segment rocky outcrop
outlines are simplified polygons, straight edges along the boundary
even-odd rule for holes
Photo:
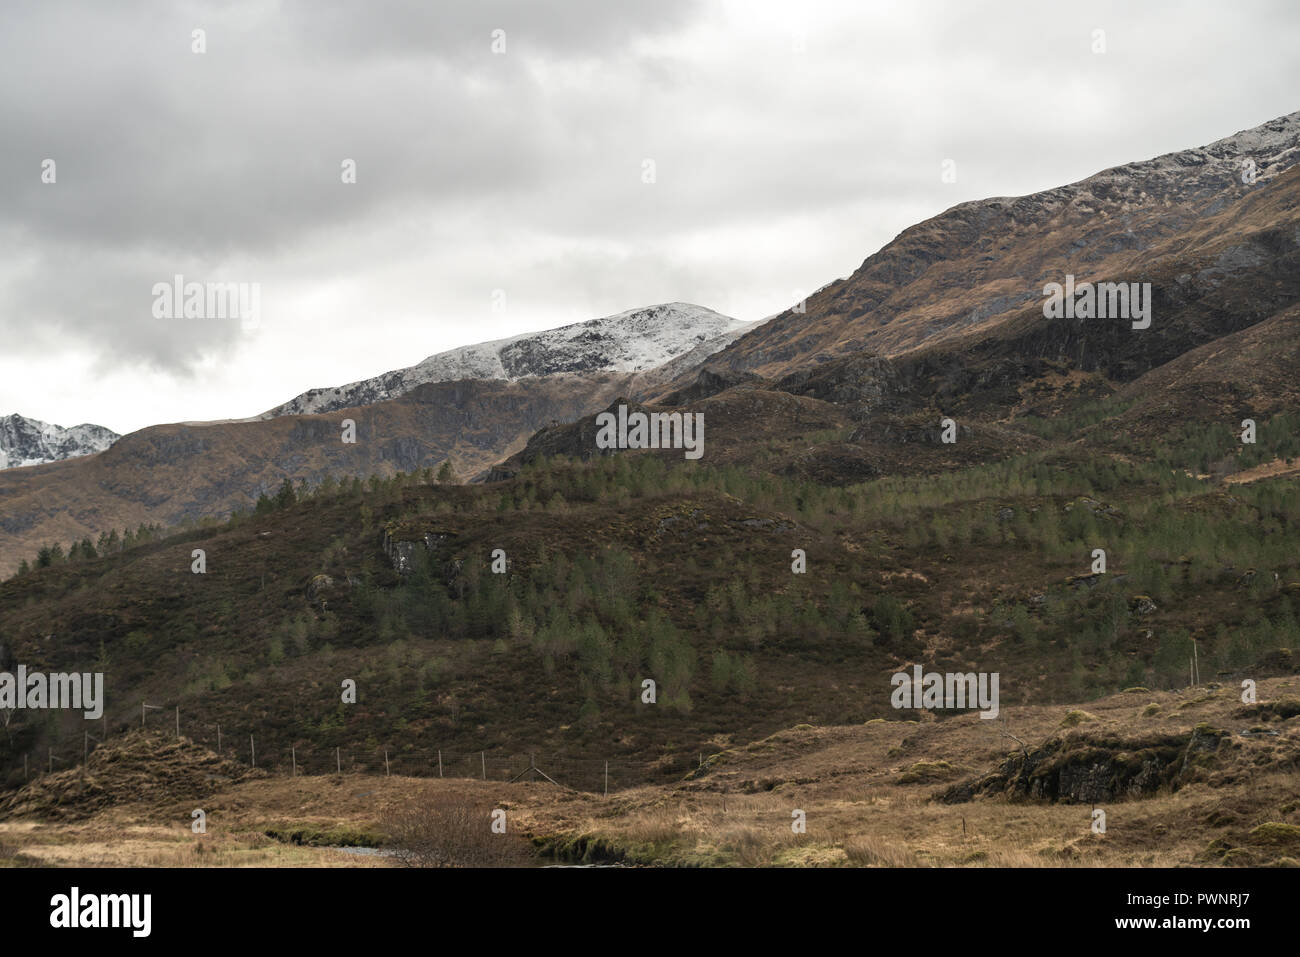
[[[1185,735],[1154,735],[1143,738],[1125,739],[1114,736],[1073,732],[1051,738],[1033,750],[1026,748],[1010,756],[997,770],[981,778],[960,782],[935,795],[942,803],[960,803],[994,795],[1054,802],[1083,804],[1109,802],[1148,796],[1164,786],[1175,789],[1194,775],[1198,769],[1209,766],[1222,747],[1233,747],[1228,732],[1202,725]]]
[[[410,574],[426,556],[435,562],[442,548],[456,536],[452,532],[427,532],[417,538],[400,537],[390,529],[385,531],[381,548],[399,575],[405,576]],[[442,571],[446,580],[450,581],[459,573],[460,563],[451,560],[443,562]]]
[[[620,450],[613,448],[598,448],[596,439],[599,429],[596,423],[597,415],[608,412],[617,416],[620,406],[626,406],[629,414],[650,411],[646,406],[619,396],[601,413],[589,415],[571,423],[559,424],[540,430],[530,438],[524,448],[506,461],[495,466],[488,473],[487,481],[501,481],[514,476],[522,466],[543,457],[566,456],[586,462],[594,457],[617,454]]]
[[[681,406],[715,395],[735,386],[750,382],[759,381],[759,377],[752,374],[727,370],[717,371],[707,368],[700,371],[694,382],[667,394],[657,402],[669,406]]]
[[[883,357],[864,353],[811,368],[798,370],[778,380],[773,388],[798,395],[803,395],[849,407],[857,417],[864,417],[886,411],[897,411],[907,404],[908,387],[891,362]]]

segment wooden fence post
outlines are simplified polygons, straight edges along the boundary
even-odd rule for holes
[[[141,706],[142,722],[142,730],[145,726],[145,718],[147,709],[162,710],[163,706],[154,706],[148,705],[142,700]]]

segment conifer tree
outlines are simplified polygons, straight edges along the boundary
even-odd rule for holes
[[[286,477],[275,497],[274,503],[276,508],[283,509],[293,504],[298,500],[291,480]]]

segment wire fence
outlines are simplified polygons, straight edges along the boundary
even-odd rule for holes
[[[678,780],[703,763],[706,754],[669,756],[649,762],[539,751],[504,753],[500,750],[460,751],[404,742],[375,746],[329,745],[304,741],[284,745],[281,738],[263,738],[243,725],[214,724],[209,727],[185,728],[179,710],[145,704],[133,722],[100,720],[89,723],[77,741],[64,734],[41,747],[12,755],[3,780],[6,787],[20,786],[43,775],[86,764],[97,749],[141,726],[162,735],[162,739],[185,740],[210,749],[223,759],[278,776],[315,776],[335,774],[475,779],[500,782],[546,781],[579,791],[607,793],[636,786]]]

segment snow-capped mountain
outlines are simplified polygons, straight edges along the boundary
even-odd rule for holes
[[[395,398],[423,384],[467,379],[513,381],[527,377],[572,373],[648,371],[690,352],[700,362],[758,323],[734,319],[700,306],[677,302],[642,308],[566,326],[458,348],[431,356],[416,365],[343,386],[311,390],[259,416],[264,419],[284,415],[326,412]]]
[[[0,469],[36,465],[100,452],[112,445],[120,436],[108,429],[94,424],[83,424],[67,428],[24,417],[15,413],[0,419]]]

